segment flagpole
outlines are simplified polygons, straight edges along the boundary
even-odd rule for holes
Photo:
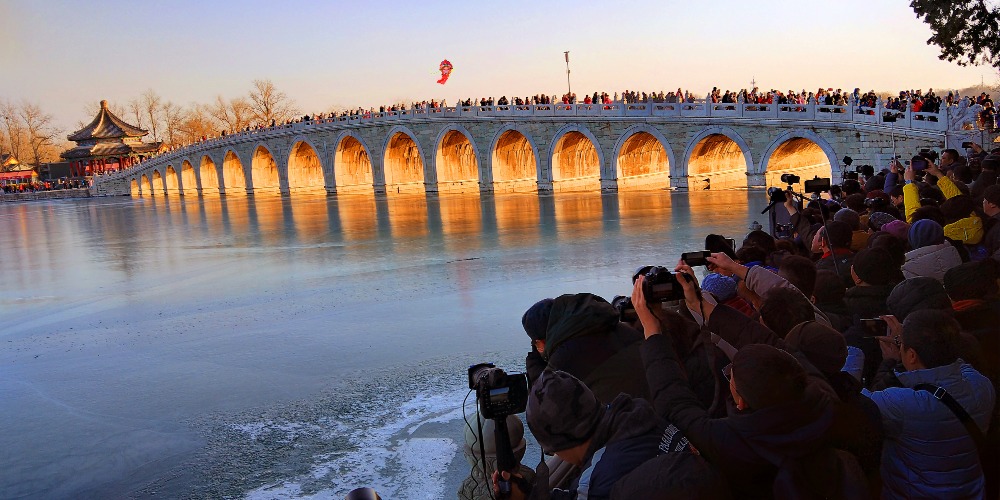
[[[564,51],[566,66],[568,94],[566,95],[572,96],[570,80],[569,55],[569,51]]]

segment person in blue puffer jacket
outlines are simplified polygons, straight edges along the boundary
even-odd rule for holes
[[[937,400],[931,392],[913,389],[917,384],[929,384],[943,388],[966,410],[985,435],[996,396],[989,379],[958,357],[960,345],[960,325],[944,311],[924,310],[909,314],[901,326],[892,316],[885,316],[890,326],[891,336],[879,337],[885,359],[896,359],[905,370],[895,374],[903,387],[891,387],[874,392],[862,391],[876,403],[881,411],[886,438],[882,459],[883,499],[942,498],[980,499],[984,497],[984,475],[975,443],[965,427],[942,401]]]

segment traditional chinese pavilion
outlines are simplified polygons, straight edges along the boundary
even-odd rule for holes
[[[127,168],[153,154],[160,152],[163,148],[163,142],[148,143],[142,142],[142,137],[148,134],[146,130],[130,125],[110,111],[107,106],[107,101],[101,100],[101,110],[90,124],[68,136],[68,140],[78,143],[76,147],[62,153],[61,157],[69,162],[71,175],[76,176],[92,175]]]

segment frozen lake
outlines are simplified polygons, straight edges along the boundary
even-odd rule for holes
[[[510,371],[522,371],[528,340],[520,325],[521,313],[537,300],[565,293],[591,292],[608,298],[630,292],[630,273],[643,264],[673,265],[681,252],[702,249],[704,235],[713,232],[741,239],[767,202],[763,192],[646,193],[408,197],[385,198],[308,195],[213,198],[115,198],[0,204],[0,461],[0,498],[177,497],[340,498],[356,486],[373,486],[386,498],[452,498],[469,469],[462,455],[462,399],[467,394],[465,367],[489,360]],[[537,452],[523,462],[537,464]]]

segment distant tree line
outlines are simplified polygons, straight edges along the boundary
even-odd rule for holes
[[[170,145],[190,143],[203,137],[217,136],[222,130],[231,133],[258,125],[268,125],[272,122],[281,123],[297,117],[299,112],[294,103],[286,94],[278,89],[271,80],[254,80],[247,94],[231,98],[218,95],[211,103],[194,103],[184,106],[163,99],[152,89],[148,89],[139,96],[129,100],[123,105],[116,102],[109,102],[110,110],[123,119],[150,132],[146,140],[162,141]],[[99,102],[95,101],[87,106],[86,117],[94,116],[100,108]],[[80,127],[86,126],[86,122],[79,122]]]
[[[61,151],[59,137],[62,131],[54,126],[52,115],[44,112],[39,105],[26,101],[16,102],[8,100],[0,100],[0,159],[10,154],[21,163],[38,165],[43,162],[56,160]]]

